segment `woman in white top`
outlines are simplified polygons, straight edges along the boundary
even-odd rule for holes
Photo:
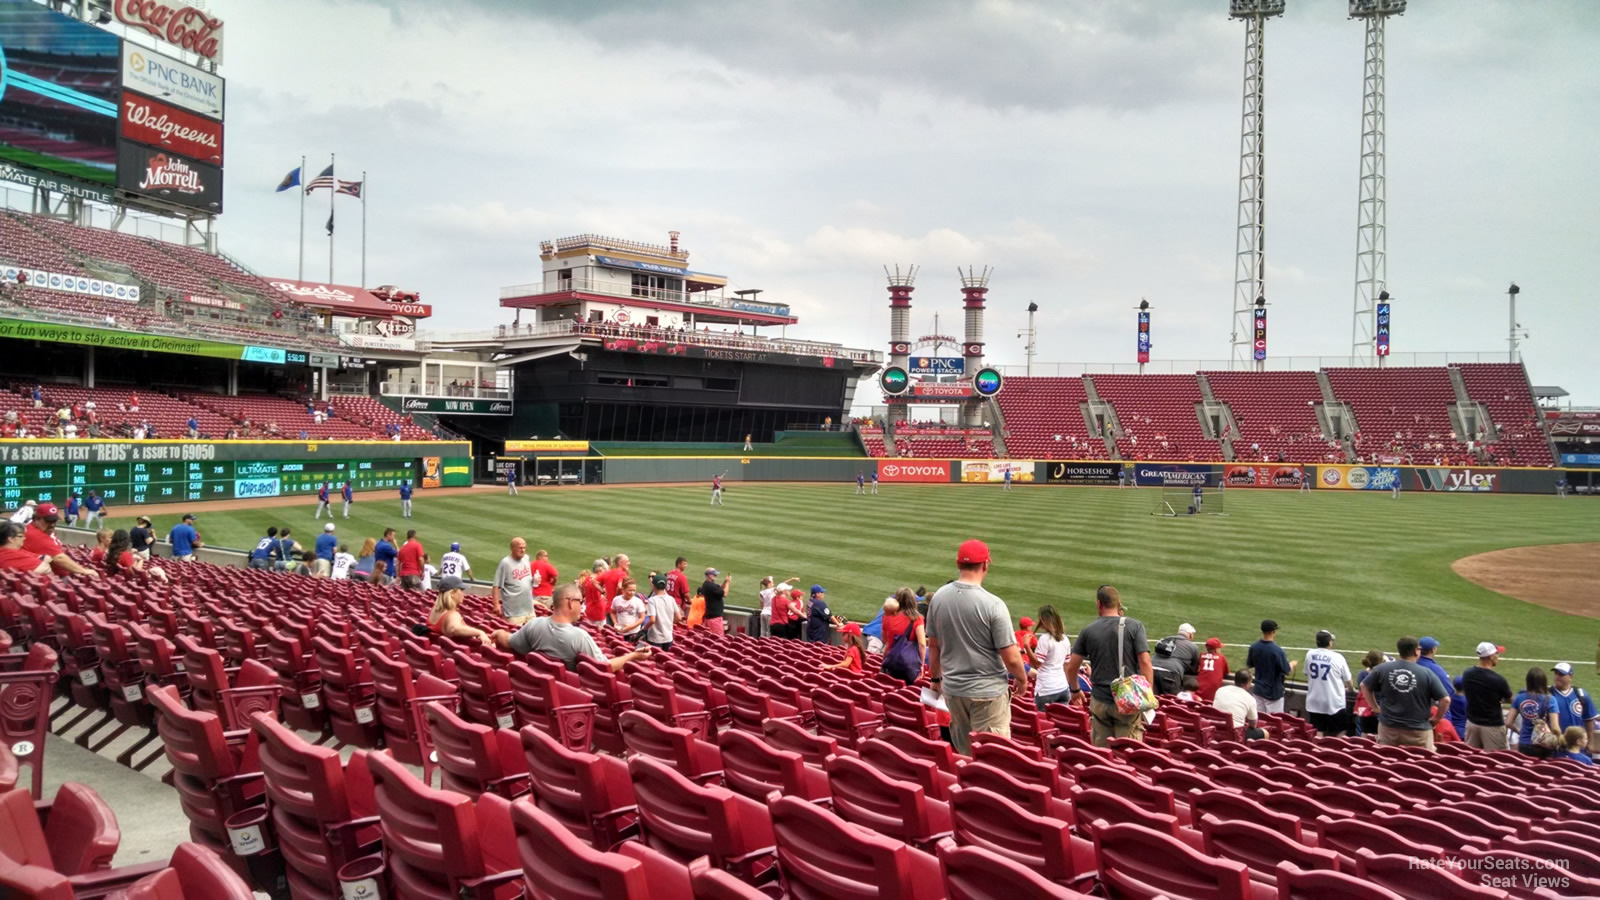
[[[1037,710],[1044,711],[1049,703],[1068,703],[1071,698],[1071,687],[1065,676],[1064,667],[1070,648],[1061,618],[1053,606],[1046,605],[1039,609],[1035,626],[1037,640],[1033,649],[1023,648],[1035,675],[1034,698]]]
[[[635,579],[629,578],[621,582],[622,593],[613,599],[610,609],[611,625],[627,640],[637,643],[640,631],[644,623],[646,608],[644,600],[637,595]]]

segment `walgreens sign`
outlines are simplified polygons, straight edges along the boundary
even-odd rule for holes
[[[220,18],[212,17],[193,6],[171,5],[160,0],[115,0],[112,10],[116,19],[127,26],[142,30],[162,40],[216,62],[222,62],[222,35],[224,24]]]
[[[944,461],[904,460],[906,461],[880,461],[878,465],[879,480],[885,482],[949,483],[950,479],[950,462]]]
[[[159,101],[125,92],[122,98],[120,124],[122,136],[127,139],[169,150],[180,155],[218,165],[223,165],[223,123],[195,115]]]

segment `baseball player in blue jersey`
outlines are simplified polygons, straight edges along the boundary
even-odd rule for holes
[[[343,517],[348,518],[351,505],[353,501],[353,484],[348,478],[344,483],[341,491],[343,503]]]
[[[1012,490],[1013,474],[1011,468],[1006,468],[1004,472],[1004,477],[1003,490],[1008,491]]]
[[[93,529],[100,525],[103,525],[106,511],[104,501],[95,490],[88,491],[83,503],[83,507],[85,511],[83,528]]]
[[[874,495],[878,494],[879,478],[879,474],[875,468],[871,473],[871,486],[870,493]]]
[[[519,494],[516,476],[516,468],[513,466],[505,468],[505,477],[508,488],[508,495],[514,496]]]
[[[80,503],[76,492],[70,493],[63,512],[65,522],[70,526],[75,526],[80,510]]]
[[[862,495],[866,493],[865,484],[865,478],[864,473],[858,471],[856,491],[856,495]]]
[[[412,518],[412,496],[413,486],[410,481],[404,481],[400,484],[399,491],[402,509],[402,517],[407,518]]]
[[[1193,498],[1192,504],[1194,509],[1197,513],[1202,509],[1203,503],[1203,490],[1201,486],[1197,485],[1192,490]]]
[[[318,506],[314,518],[320,519],[321,515],[326,511],[331,519],[332,515],[330,503],[330,484],[325,479],[318,491]]]

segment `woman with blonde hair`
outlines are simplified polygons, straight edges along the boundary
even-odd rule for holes
[[[376,564],[376,547],[377,541],[373,538],[367,537],[362,545],[361,550],[354,565],[350,569],[351,576],[356,580],[369,581]]]
[[[1025,647],[1023,651],[1035,676],[1034,701],[1037,709],[1043,712],[1050,703],[1068,703],[1071,699],[1071,686],[1066,677],[1064,668],[1070,649],[1062,619],[1052,605],[1046,605],[1039,608],[1034,629],[1036,640],[1031,648]]]
[[[446,576],[440,579],[440,588],[435,602],[428,616],[427,627],[430,634],[456,639],[467,640],[476,639],[490,646],[488,633],[466,623],[458,610],[464,597],[462,582],[458,576]]]

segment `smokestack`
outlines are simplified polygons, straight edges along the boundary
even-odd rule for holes
[[[911,298],[918,267],[912,264],[903,272],[897,264],[892,273],[886,265],[885,272],[887,277],[891,311],[891,335],[888,364],[909,369],[908,365],[911,346],[910,328]],[[889,417],[892,422],[903,422],[906,418],[906,406],[902,403],[889,406]]]
[[[992,269],[986,266],[980,272],[970,265],[964,273],[958,266],[958,275],[961,279],[965,313],[965,331],[963,348],[964,366],[964,376],[970,380],[984,366],[984,320],[987,286]],[[974,397],[964,403],[963,424],[969,427],[982,426],[984,400]]]

